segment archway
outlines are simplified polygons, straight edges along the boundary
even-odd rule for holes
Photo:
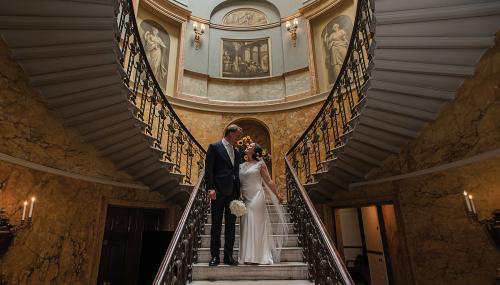
[[[252,140],[260,145],[264,149],[266,149],[268,153],[271,153],[271,139],[269,131],[267,126],[263,123],[255,119],[248,118],[240,119],[232,122],[232,123],[236,124],[242,128],[244,132],[244,136],[248,135],[251,136]],[[267,164],[269,171],[272,176],[272,164],[270,159],[266,164]]]

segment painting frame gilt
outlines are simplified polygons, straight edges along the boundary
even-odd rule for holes
[[[270,38],[244,39],[228,39],[222,38],[221,41],[220,73],[223,78],[245,79],[252,78],[263,78],[270,77],[272,73],[272,67]]]

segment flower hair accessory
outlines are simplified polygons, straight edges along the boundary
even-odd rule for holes
[[[253,143],[255,143],[254,142],[250,136],[246,136],[237,141],[237,144],[241,151],[243,152],[247,146]],[[262,154],[257,156],[257,157],[260,161],[262,159],[267,162],[270,161],[270,153],[266,150],[268,149],[263,148],[262,150]],[[244,155],[244,160],[247,161],[248,161],[248,156],[246,155]]]

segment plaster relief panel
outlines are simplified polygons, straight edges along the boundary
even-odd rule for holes
[[[236,9],[231,11],[225,15],[222,22],[225,25],[244,27],[248,27],[255,26],[264,25],[268,23],[267,17],[263,12],[256,9],[246,8],[242,8],[240,9]]]
[[[170,37],[167,31],[159,24],[151,20],[145,20],[140,23],[141,33],[141,37],[143,40],[143,44],[149,64],[160,86],[165,90],[167,83],[168,68],[170,45]]]

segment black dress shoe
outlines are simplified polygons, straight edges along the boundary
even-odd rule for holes
[[[210,266],[215,266],[219,265],[220,261],[221,260],[217,257],[214,257],[210,260],[209,265]]]
[[[228,257],[224,257],[224,264],[235,266],[239,264],[238,263],[237,261],[233,259],[234,258],[230,256]]]

